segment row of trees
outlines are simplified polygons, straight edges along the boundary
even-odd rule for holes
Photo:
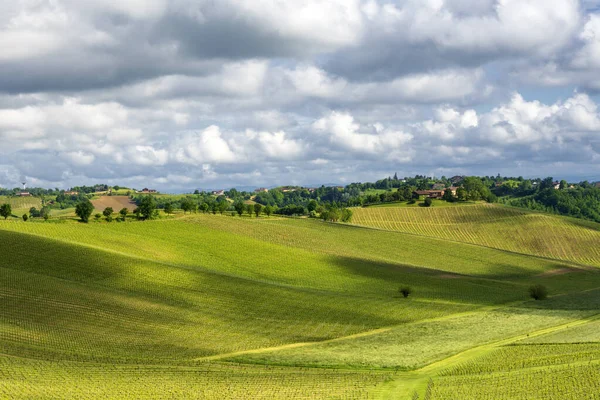
[[[50,211],[49,207],[45,206],[38,210],[34,207],[30,208],[29,213],[23,214],[22,219],[25,221],[29,220],[29,218],[42,218],[45,220],[49,219],[50,215]],[[5,220],[12,215],[12,206],[8,202],[4,204],[0,205],[0,217],[3,217]]]
[[[145,196],[138,206],[133,212],[137,219],[142,220],[152,219],[158,216],[158,211],[156,201],[153,196]],[[87,198],[76,204],[75,213],[83,222],[87,223],[94,211],[94,206]],[[98,220],[104,215],[107,221],[111,222],[114,211],[111,207],[107,207],[102,214],[96,214],[95,218]],[[119,220],[125,220],[129,212],[127,208],[124,208],[119,211]]]

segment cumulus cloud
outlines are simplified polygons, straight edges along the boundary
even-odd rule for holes
[[[178,189],[235,185],[312,184],[376,179],[394,173],[494,173],[501,170],[518,175],[547,174],[568,164],[574,176],[583,176],[587,166],[600,161],[600,120],[595,95],[600,88],[600,15],[594,2],[570,0],[352,0],[302,1],[182,0],[132,1],[20,0],[0,5],[0,185],[14,185],[23,174],[32,182],[60,187],[97,181]]]

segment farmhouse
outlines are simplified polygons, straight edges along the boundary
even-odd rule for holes
[[[444,194],[445,190],[418,190],[413,192],[413,194],[418,196],[419,197],[424,196],[430,198],[442,198]]]
[[[451,187],[446,189],[440,190],[418,190],[413,192],[413,195],[419,197],[423,196],[434,199],[442,199],[446,191],[450,191],[454,197],[455,195],[456,197],[456,192],[458,188],[459,187]]]
[[[23,192],[25,191],[21,192],[18,195],[18,196],[23,197],[29,197],[33,196],[28,192]]]
[[[77,196],[79,193],[76,191],[66,191],[64,194],[64,195],[69,196]]]
[[[152,189],[145,188],[140,191],[138,191],[138,193],[147,194],[153,193],[157,193],[157,191],[153,189]]]
[[[257,190],[256,188],[254,192],[259,193],[265,193],[269,191],[267,188],[258,188]]]
[[[218,190],[216,191],[212,191],[212,194],[218,196],[224,195],[225,191],[223,190]]]

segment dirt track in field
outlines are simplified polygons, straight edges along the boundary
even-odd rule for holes
[[[91,201],[95,209],[101,211],[108,207],[112,207],[114,212],[118,212],[123,208],[127,208],[131,212],[136,208],[136,204],[130,200],[129,196],[101,196],[99,199]]]

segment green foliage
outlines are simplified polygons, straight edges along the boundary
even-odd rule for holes
[[[12,215],[12,208],[10,204],[6,203],[0,206],[0,216],[4,218],[5,220],[10,216]]]
[[[215,203],[217,204],[217,208],[220,214],[222,215],[222,214],[229,209],[229,203],[225,200],[226,201],[222,201]]]
[[[403,296],[404,298],[408,298],[411,293],[412,295],[412,290],[410,286],[404,286],[400,288],[399,291]]]
[[[273,207],[269,205],[268,205],[264,207],[264,212],[269,218],[272,215],[273,211]]]
[[[75,214],[80,218],[82,222],[87,223],[94,209],[94,208],[92,204],[89,200],[85,199],[78,203],[75,210]]]
[[[424,201],[424,206],[427,207],[431,207],[431,206],[433,202],[433,200],[429,197],[427,197]]]
[[[156,202],[153,196],[148,195],[143,198],[138,207],[139,214],[141,217],[141,219],[147,220],[155,217],[155,212],[157,208]]]
[[[548,294],[548,290],[545,286],[538,284],[529,287],[528,292],[531,298],[532,298],[536,300],[544,300],[547,298]]]
[[[238,215],[241,217],[244,212],[245,208],[244,203],[240,201],[239,201],[234,204],[234,208]]]
[[[168,202],[170,203],[166,203],[163,209],[166,214],[172,214],[174,210],[173,207],[172,203]]]
[[[341,211],[341,221],[347,223],[351,222],[353,214],[352,210],[351,210],[347,208],[343,208]]]
[[[256,216],[258,218],[262,211],[263,207],[261,204],[257,203],[255,205],[254,203],[253,209]]]
[[[29,219],[28,214],[23,214],[22,218],[25,223],[28,219]]]

